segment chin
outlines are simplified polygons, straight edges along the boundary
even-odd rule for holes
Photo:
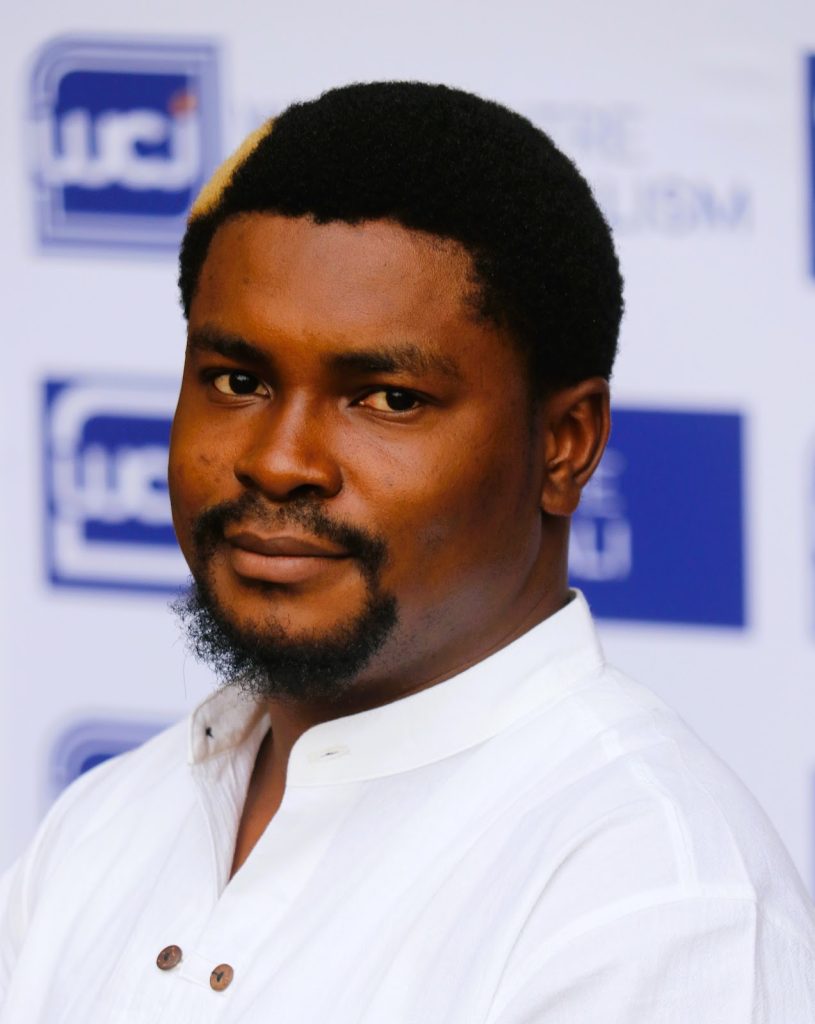
[[[254,695],[262,699],[338,700],[375,658],[398,624],[397,602],[393,596],[384,592],[368,591],[367,599],[356,604],[357,611],[345,604],[327,606],[324,601],[286,593],[269,592],[269,585],[234,600],[232,594],[222,594],[221,588],[209,588],[206,578],[195,583],[173,606],[185,630],[190,651],[213,670],[223,683],[237,682]],[[343,608],[342,618],[326,614],[327,607]]]
[[[231,623],[236,631],[257,635],[272,635],[279,638],[281,642],[325,638],[342,631],[364,612],[368,596],[362,587],[355,588],[355,592],[340,595],[311,590],[304,592],[288,586],[258,581],[253,581],[234,585],[213,588],[210,599],[223,618]]]

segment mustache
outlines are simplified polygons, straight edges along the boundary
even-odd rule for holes
[[[304,528],[313,536],[327,540],[340,547],[359,562],[368,579],[375,579],[387,559],[387,547],[384,540],[356,526],[329,518],[319,501],[311,497],[295,498],[283,505],[272,506],[257,493],[248,491],[233,501],[225,501],[206,509],[194,519],[192,535],[199,562],[206,562],[213,555],[218,544],[224,540],[226,526],[236,523],[250,522],[270,531],[292,526]]]

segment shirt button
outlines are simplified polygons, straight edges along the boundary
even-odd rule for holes
[[[169,970],[177,966],[180,962],[182,958],[182,951],[180,947],[176,945],[169,945],[160,951],[156,960],[157,966],[162,970]]]
[[[222,991],[230,985],[234,976],[233,968],[227,964],[221,964],[214,968],[210,976],[210,985],[213,990],[218,991]]]

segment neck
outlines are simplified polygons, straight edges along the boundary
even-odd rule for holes
[[[304,702],[276,699],[267,700],[272,739],[265,753],[265,772],[284,780],[291,750],[299,738],[309,729],[318,724],[381,706],[439,684],[471,667],[507,645],[565,606],[570,599],[564,562],[562,574],[548,586],[538,590],[535,601],[524,604],[510,626],[490,632],[482,630],[483,644],[473,645],[472,631],[468,635],[466,648],[458,644],[441,663],[437,652],[421,661],[414,661],[406,671],[403,663],[397,672],[382,671],[358,682],[341,701]]]

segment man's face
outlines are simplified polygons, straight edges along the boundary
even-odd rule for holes
[[[337,674],[336,686],[394,696],[456,671],[504,638],[540,553],[541,442],[534,427],[524,360],[499,328],[475,316],[470,258],[460,247],[385,221],[315,225],[310,219],[251,213],[221,225],[210,246],[190,312],[187,356],[170,449],[170,484],[174,521],[182,550],[209,603],[238,643],[297,651],[357,651]],[[332,673],[318,658],[306,663]]]

